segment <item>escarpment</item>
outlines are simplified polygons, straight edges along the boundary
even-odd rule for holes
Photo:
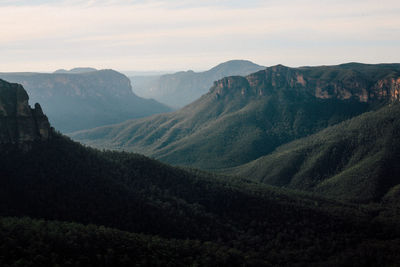
[[[44,141],[49,139],[51,134],[51,128],[48,119],[37,102],[33,108],[30,107],[28,102],[29,98],[25,90],[21,85],[10,83],[0,80],[0,144],[24,144],[35,141]]]
[[[360,102],[368,103],[380,101],[387,102],[391,102],[400,100],[400,72],[397,68],[391,69],[383,69],[381,75],[371,75],[364,69],[360,68],[347,69],[346,64],[338,66],[314,67],[291,68],[281,65],[273,66],[261,71],[251,74],[246,77],[227,77],[215,82],[210,91],[215,94],[217,99],[224,95],[234,93],[233,90],[239,90],[243,97],[254,96],[260,97],[273,94],[277,92],[288,92],[302,97],[307,96],[322,99],[354,100]],[[370,66],[378,69],[379,65],[374,66]]]

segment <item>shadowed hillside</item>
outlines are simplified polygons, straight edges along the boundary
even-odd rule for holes
[[[365,202],[382,200],[396,203],[399,201],[398,188],[400,181],[400,168],[398,163],[400,159],[400,120],[398,115],[400,111],[400,103],[395,103],[374,112],[369,112],[352,119],[326,129],[306,138],[300,139],[277,148],[273,153],[242,166],[226,171],[237,176],[245,177],[273,185],[314,192],[339,199]]]
[[[120,152],[103,152],[83,146],[51,130],[49,138],[30,141],[30,145],[26,150],[10,141],[0,145],[0,263],[4,266],[26,265],[47,266],[61,265],[102,266],[129,266],[133,264],[148,266],[289,266],[385,265],[393,264],[397,261],[400,235],[397,210],[385,205],[364,206],[343,203],[304,193],[272,187],[245,179],[238,179],[192,170],[185,170],[163,164],[140,155]],[[5,102],[16,103],[9,96]]]
[[[172,164],[192,166],[208,169],[216,169],[236,166],[244,164],[272,152],[278,146],[313,133],[367,111],[376,109],[386,103],[398,100],[400,89],[400,64],[370,65],[351,63],[337,66],[290,68],[280,65],[268,68],[245,77],[228,77],[216,82],[209,92],[196,101],[178,111],[123,123],[75,133],[71,135],[74,139],[96,147],[126,150],[142,153]]]

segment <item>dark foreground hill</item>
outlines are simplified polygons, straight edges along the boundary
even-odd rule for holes
[[[241,179],[233,179],[192,170],[184,170],[166,165],[139,155],[119,152],[104,152],[84,147],[52,131],[48,138],[25,141],[2,143],[0,151],[0,261],[2,266],[32,265],[37,266],[71,265],[90,266],[130,266],[134,264],[148,266],[362,266],[391,265],[398,262],[400,232],[397,209],[385,205],[363,206],[342,203],[307,194],[280,189]],[[15,106],[28,104],[17,102]],[[8,115],[3,115],[4,119],[9,119]],[[22,142],[27,144],[21,149]]]
[[[133,83],[133,88],[135,92],[146,97],[155,99],[172,107],[179,108],[184,106],[194,101],[207,92],[214,82],[224,77],[237,75],[244,76],[266,68],[246,60],[232,60],[220,64],[204,72],[184,71],[171,74],[167,74],[160,76],[154,76],[154,78],[141,76],[137,77],[130,77]]]
[[[78,130],[87,129],[109,124],[121,122],[125,120],[147,116],[158,113],[170,111],[170,108],[153,100],[143,99],[133,94],[129,79],[122,74],[112,70],[77,69],[66,72],[59,72],[51,74],[37,73],[0,73],[0,78],[8,81],[22,84],[30,95],[32,103],[39,102],[42,106],[50,121],[54,127],[63,132],[70,132]]]
[[[367,111],[376,109],[384,104],[399,100],[400,86],[400,64],[369,65],[353,63],[335,66],[291,68],[279,65],[252,74],[246,77],[228,77],[216,82],[209,92],[193,103],[175,112],[131,121],[116,125],[102,127],[88,131],[77,132],[71,135],[75,140],[98,147],[132,151],[145,154],[171,164],[191,166],[207,169],[217,169],[241,165],[268,154],[281,145],[316,132]]]
[[[55,221],[33,220],[29,218],[0,217],[0,236],[2,243],[0,247],[0,264],[5,267],[12,266],[117,266],[161,266],[253,266],[322,266],[326,267],[349,266],[396,266],[400,259],[398,252],[400,248],[400,242],[398,238],[386,240],[378,239],[367,239],[357,244],[352,244],[343,250],[339,249],[337,254],[315,262],[313,253],[318,251],[308,250],[304,261],[293,261],[295,255],[291,253],[282,253],[282,248],[273,248],[273,252],[268,254],[269,260],[256,259],[254,253],[245,252],[213,242],[202,242],[198,240],[190,240],[168,239],[140,234],[131,233],[95,225],[85,225]],[[278,257],[287,257],[277,263]]]
[[[0,216],[27,216],[49,220],[73,221],[77,223],[103,225],[130,232],[159,236],[165,239],[199,240],[203,247],[207,241],[215,243],[214,248],[227,257],[236,256],[241,260],[234,263],[246,263],[257,262],[256,266],[275,264],[282,265],[300,263],[305,264],[341,261],[361,266],[372,257],[379,256],[374,262],[392,262],[395,258],[393,251],[386,251],[398,237],[395,211],[388,207],[360,207],[326,200],[289,191],[283,191],[245,180],[235,181],[213,175],[177,169],[138,155],[116,152],[101,152],[85,148],[58,135],[53,135],[50,141],[33,143],[30,151],[22,152],[12,146],[1,149]],[[67,241],[71,236],[61,234],[68,230],[56,229],[55,236],[49,236],[50,240],[55,238]],[[74,240],[87,240],[90,231],[80,230],[75,235]],[[195,259],[198,251],[194,249],[187,249],[186,253]],[[38,235],[48,235],[42,230],[34,228]],[[24,238],[21,233],[13,231],[15,238]],[[181,241],[177,241],[178,247],[191,245]],[[84,252],[92,255],[100,252],[96,249],[92,252]],[[376,250],[375,254],[369,255],[369,250]],[[120,242],[112,238],[111,244]],[[171,250],[167,242],[165,250]],[[109,242],[99,239],[100,244]],[[78,249],[85,243],[78,243]],[[155,251],[152,257],[159,257]],[[98,231],[92,227],[91,231]]]
[[[316,192],[323,195],[341,199],[361,202],[378,201],[387,201],[399,204],[400,198],[399,192],[400,176],[400,119],[398,115],[400,111],[400,103],[394,103],[376,111],[366,113],[352,119],[326,129],[313,135],[292,142],[279,147],[272,153],[247,164],[231,169],[227,173],[249,178],[269,184],[301,190]]]

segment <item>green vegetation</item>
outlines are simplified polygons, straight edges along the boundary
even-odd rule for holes
[[[398,116],[400,109],[400,104],[395,103],[376,111],[366,113],[352,119],[331,127],[311,136],[291,142],[280,147],[270,154],[247,164],[225,171],[229,173],[261,181],[268,184],[315,192],[328,196],[345,200],[364,202],[387,200],[395,203],[399,201],[397,191],[394,187],[400,184],[400,169],[398,163],[400,159],[400,120]]]
[[[356,92],[362,76],[370,71],[371,66],[351,64],[326,69],[319,73],[306,67],[295,70],[281,66],[276,66],[248,77],[230,77],[217,82],[212,91],[193,104],[177,112],[78,134],[87,137],[114,138],[107,144],[111,147],[151,149],[160,158],[187,164],[219,168],[251,162],[225,171],[238,177],[209,173],[195,169],[173,167],[141,155],[124,152],[103,151],[83,146],[52,130],[48,138],[30,138],[11,140],[5,138],[0,145],[0,266],[396,266],[400,260],[400,182],[400,139],[400,104],[390,99],[378,99],[364,103],[357,100],[365,99],[364,90]],[[299,73],[308,73],[307,83],[325,84],[323,98],[314,98]],[[392,97],[395,89],[365,80],[373,88],[368,97],[374,94]],[[393,80],[393,65],[382,65],[387,69],[375,77]],[[27,108],[26,100],[6,97],[4,103]],[[24,132],[24,121],[16,119],[14,123],[19,132]],[[345,93],[340,84],[358,84]],[[3,120],[8,123],[11,117],[4,112]],[[326,92],[336,96],[325,100]],[[353,71],[358,65],[360,72]]]
[[[100,226],[90,225],[85,226],[80,224],[53,221],[35,220],[27,218],[7,218],[0,218],[0,265],[5,267],[12,266],[97,266],[218,266],[252,266],[250,262],[246,263],[245,255],[240,251],[209,242],[186,240],[165,239],[154,236],[149,236],[125,232]],[[258,263],[264,263],[259,259]]]
[[[96,147],[132,151],[148,155],[170,164],[195,167],[210,170],[215,170],[242,165],[270,153],[279,146],[299,138],[304,137],[368,111],[375,110],[395,99],[395,87],[391,87],[392,78],[400,76],[400,67],[396,65],[377,65],[348,64],[328,67],[306,67],[294,69],[278,65],[245,77],[229,77],[215,83],[209,92],[198,100],[178,111],[137,120],[128,121],[124,123],[71,134],[71,138]]]
[[[34,254],[45,256],[37,260],[62,264],[90,261],[94,266],[98,263],[94,255],[108,255],[104,249],[115,247],[115,253],[122,256],[116,262],[125,258],[128,262],[141,263],[145,255],[154,257],[147,261],[147,266],[152,266],[153,262],[166,263],[166,257],[141,249],[137,252],[139,256],[133,257],[127,244],[146,242],[169,255],[175,261],[184,265],[189,261],[193,264],[206,265],[214,259],[215,265],[232,266],[232,258],[235,263],[246,263],[246,266],[291,265],[333,264],[338,261],[361,266],[368,261],[387,264],[396,261],[397,254],[385,251],[392,246],[397,246],[399,236],[396,210],[386,206],[361,206],[346,204],[299,192],[284,190],[245,180],[215,175],[193,170],[184,170],[168,166],[139,155],[117,152],[102,152],[84,147],[55,133],[50,141],[31,144],[31,150],[23,152],[11,145],[2,147],[0,158],[0,215],[37,218],[107,226],[133,233],[147,234],[141,241],[130,240],[138,235],[108,230],[104,233],[99,227],[21,219],[2,219],[6,234],[0,234],[0,238],[7,238],[2,249],[17,249],[13,253],[0,257],[12,266]],[[61,243],[54,248],[45,244]],[[368,254],[370,250],[378,251],[372,256]],[[89,244],[94,249],[89,251],[85,244]],[[8,228],[21,230],[9,232]],[[76,233],[72,238],[67,232]],[[75,251],[81,251],[82,259]],[[60,253],[66,248],[67,254]]]

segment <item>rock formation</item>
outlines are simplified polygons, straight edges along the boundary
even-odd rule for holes
[[[387,101],[391,102],[400,100],[400,70],[395,68],[392,70],[388,67],[382,71],[383,76],[370,76],[364,69],[347,69],[345,64],[341,66],[291,68],[281,65],[273,66],[261,71],[251,74],[246,77],[227,77],[215,82],[210,91],[216,94],[216,99],[227,93],[232,94],[232,89],[241,90],[242,96],[261,96],[273,94],[277,91],[294,91],[297,95],[304,94],[322,99],[336,99],[343,100],[352,99],[362,102]],[[371,68],[375,67],[377,73],[379,69],[379,65],[372,65]],[[365,68],[361,63],[360,65]]]
[[[49,139],[51,134],[51,128],[47,118],[44,114],[39,104],[37,102],[32,110],[28,103],[29,98],[22,85],[10,83],[0,80],[0,144],[18,144],[20,145],[29,143],[35,141],[44,141]]]

